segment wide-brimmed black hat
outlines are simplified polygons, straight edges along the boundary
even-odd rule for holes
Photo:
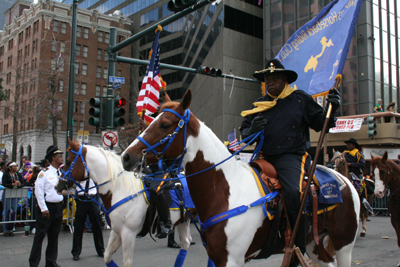
[[[355,145],[357,149],[359,149],[360,151],[361,147],[358,143],[356,139],[352,138],[351,138],[348,140],[343,142],[347,144],[347,143],[351,143]]]
[[[57,154],[63,154],[63,153],[59,148],[57,145],[52,145],[47,148],[45,159],[49,159],[47,160],[51,161],[52,157]]]
[[[266,64],[266,68],[262,70],[258,71],[257,71],[252,75],[256,78],[261,81],[265,81],[264,75],[267,74],[280,73],[284,74],[287,78],[288,83],[290,84],[297,80],[298,75],[297,74],[297,73],[291,70],[286,70],[279,60],[275,59],[271,60],[269,60]]]

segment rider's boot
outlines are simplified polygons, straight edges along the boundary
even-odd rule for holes
[[[168,203],[163,194],[158,194],[154,199],[160,219],[160,230],[161,230],[156,236],[156,237],[161,238],[166,238],[168,234],[172,232],[173,230],[172,223],[170,219],[170,215]]]

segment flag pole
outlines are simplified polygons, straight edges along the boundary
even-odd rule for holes
[[[296,237],[299,228],[300,222],[306,202],[309,190],[311,183],[316,167],[317,162],[319,157],[325,134],[328,129],[329,122],[331,115],[332,109],[332,105],[333,104],[329,103],[325,121],[322,131],[319,138],[318,144],[316,148],[316,153],[312,164],[307,175],[308,179],[307,180],[307,184],[304,190],[299,211],[297,217],[292,233],[290,241],[289,246],[284,249],[285,252],[284,255],[281,267],[288,267],[291,261],[293,252],[295,252],[294,245],[294,241]],[[336,89],[340,84],[341,79],[336,76],[334,88]],[[296,253],[297,257],[299,255]],[[300,262],[302,262],[300,258]]]

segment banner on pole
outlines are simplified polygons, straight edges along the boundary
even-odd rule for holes
[[[77,136],[77,141],[82,144],[83,144],[83,131],[81,130],[79,130]]]
[[[358,118],[354,119],[337,119],[336,123],[336,127],[330,129],[329,132],[330,133],[352,132],[356,132],[356,131],[360,130],[362,124],[364,120],[364,118]]]
[[[84,132],[83,137],[83,145],[88,145],[89,143],[88,144],[89,140],[89,131],[84,131],[83,134]]]

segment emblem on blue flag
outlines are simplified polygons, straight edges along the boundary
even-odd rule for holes
[[[294,84],[300,89],[303,90],[314,97],[327,94],[330,89],[334,86],[336,76],[342,73],[355,27],[363,0],[334,0],[322,9],[318,15],[300,28],[294,33],[284,45],[275,58],[279,60],[287,69],[293,70],[298,74],[298,78]]]

